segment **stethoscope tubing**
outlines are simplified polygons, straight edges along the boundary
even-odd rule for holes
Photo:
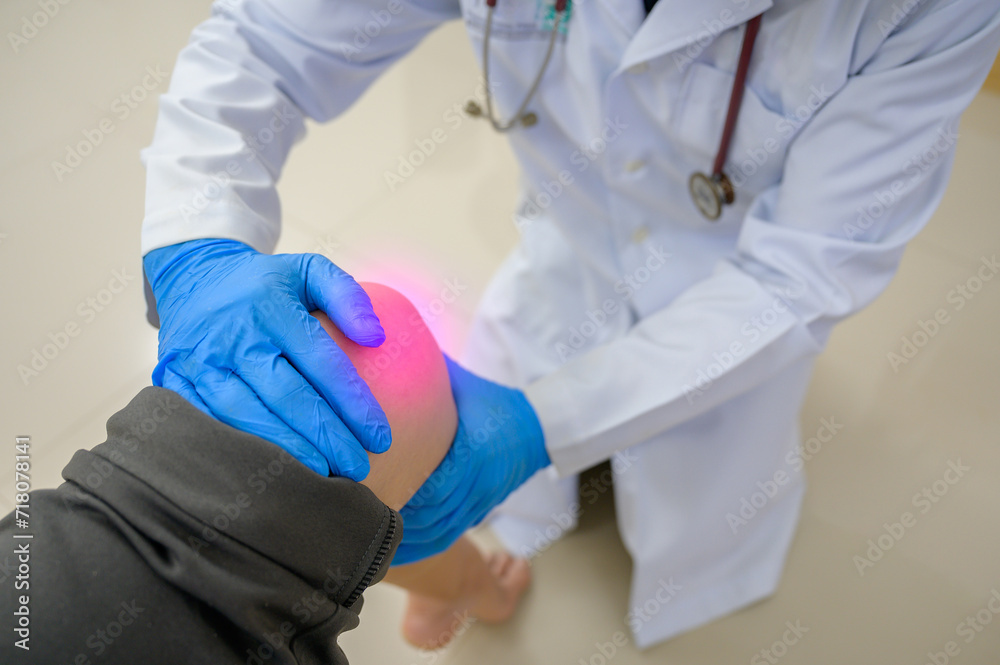
[[[757,15],[747,23],[719,146],[710,175],[700,172],[692,173],[688,183],[693,202],[709,221],[719,219],[723,206],[734,203],[735,191],[724,171],[725,162],[741,105],[748,68],[761,21],[762,15]],[[535,95],[550,62],[569,0],[555,0],[555,17],[544,59],[533,81],[522,102],[510,120],[504,123],[494,113],[489,71],[490,43],[494,10],[498,0],[486,0],[487,12],[482,51],[486,117],[498,133],[505,133],[519,125],[529,127],[537,123],[537,115],[526,110]],[[474,116],[483,116],[482,109],[471,100],[467,106],[467,112]]]
[[[565,11],[566,1],[561,0],[556,3],[555,12],[555,19],[543,62],[533,82],[521,104],[511,119],[506,122],[502,122],[494,115],[489,75],[489,49],[492,26],[492,21],[496,0],[487,0],[488,7],[483,44],[483,60],[485,99],[487,118],[497,132],[503,133],[522,123],[528,116],[525,112],[527,107],[537,90],[550,61]]]

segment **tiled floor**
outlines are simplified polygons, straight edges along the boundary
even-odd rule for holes
[[[781,637],[787,620],[809,629],[799,641],[782,650],[781,663],[925,663],[951,639],[960,650],[949,662],[984,665],[1000,662],[1000,618],[977,632],[962,628],[967,616],[995,619],[987,603],[995,589],[1000,596],[1000,374],[1000,280],[989,282],[959,310],[947,297],[950,290],[973,275],[981,259],[1000,252],[1000,220],[995,201],[1000,145],[1000,97],[983,93],[963,120],[954,177],[939,213],[908,250],[897,278],[874,305],[837,329],[819,362],[801,420],[806,433],[831,416],[845,427],[807,462],[810,482],[805,511],[780,590],[774,598],[643,653],[628,645],[613,656],[615,664],[769,662],[759,653]],[[156,94],[167,88],[164,79],[141,102],[134,91],[148,68],[168,70],[191,29],[208,12],[206,3],[68,3],[20,49],[0,48],[0,78],[3,82],[0,241],[4,360],[0,377],[0,442],[31,434],[36,487],[54,486],[73,451],[102,441],[105,419],[148,382],[156,351],[156,333],[145,323],[138,248],[145,176],[137,153],[151,139]],[[281,251],[322,251],[361,279],[388,279],[401,265],[420,280],[410,297],[428,305],[441,290],[458,287],[458,300],[431,324],[447,350],[460,347],[463,329],[489,275],[516,238],[509,216],[517,175],[507,145],[482,124],[469,121],[453,129],[442,114],[474,93],[478,76],[460,25],[451,25],[431,36],[414,55],[390,72],[341,121],[317,128],[293,154],[281,186],[286,215]],[[534,561],[535,584],[517,617],[502,627],[472,625],[446,654],[421,654],[395,636],[404,596],[386,584],[368,593],[361,627],[343,639],[352,662],[385,665],[603,663],[598,645],[625,628],[629,561],[617,537],[609,498],[586,513],[582,527]],[[449,139],[393,192],[383,177],[418,140],[441,127]],[[852,558],[909,509],[917,523],[862,577]],[[910,362],[893,370],[886,357],[941,307],[951,317]],[[106,116],[115,127],[73,171],[59,178],[51,165]],[[923,513],[911,497],[941,478],[949,462],[959,460],[971,470]],[[0,25],[12,30],[37,9],[33,1],[11,0],[0,5]],[[17,370],[51,341],[65,342],[34,375],[23,378]],[[0,511],[11,509],[10,457],[1,455]],[[137,102],[126,118],[112,112],[112,103],[125,93]],[[112,279],[122,279],[121,294],[103,293]],[[62,340],[67,323],[78,325],[78,335]]]

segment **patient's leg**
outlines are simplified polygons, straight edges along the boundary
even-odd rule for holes
[[[387,505],[397,511],[410,499],[439,464],[449,449],[457,428],[457,413],[443,356],[435,340],[415,308],[403,295],[385,285],[363,283],[386,335],[386,341],[378,347],[365,347],[348,340],[322,312],[313,313],[337,344],[347,355],[385,412],[392,431],[392,444],[389,451],[383,454],[368,453],[371,471],[362,484],[366,485]]]
[[[377,348],[365,347],[352,343],[320,312],[313,313],[329,334],[347,354],[385,412],[392,431],[392,445],[387,453],[369,455],[372,471],[363,482],[384,502],[397,511],[408,501],[444,458],[457,430],[457,414],[441,350],[413,305],[397,291],[379,284],[363,283],[386,334],[386,341]],[[502,553],[485,558],[468,538],[463,537],[441,554],[416,563],[393,568],[385,579],[411,591],[403,628],[404,637],[414,645],[426,648],[440,647],[451,638],[466,615],[491,622],[506,620],[513,612],[531,577],[527,562]]]

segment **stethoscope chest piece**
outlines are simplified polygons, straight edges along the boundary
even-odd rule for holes
[[[537,116],[534,112],[528,111],[518,116],[512,124],[519,124],[523,127],[530,127],[536,124],[538,120]],[[469,100],[464,108],[464,112],[471,117],[480,117],[484,116],[484,110],[475,100]]]
[[[695,172],[689,178],[689,190],[693,201],[701,213],[709,220],[714,221],[720,217],[724,205],[731,204],[735,199],[735,193],[731,182],[724,173],[718,173],[710,176],[702,172]]]
[[[747,24],[730,98],[722,135],[713,166],[711,175],[700,172],[693,173],[689,180],[689,191],[695,205],[705,218],[712,222],[720,217],[724,205],[732,204],[735,199],[735,191],[731,182],[724,172],[724,166],[742,99],[743,90],[754,44],[761,22],[761,14],[752,18]]]

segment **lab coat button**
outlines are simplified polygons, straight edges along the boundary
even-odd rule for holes
[[[648,63],[644,62],[641,62],[631,66],[627,70],[629,74],[636,75],[640,75],[645,73],[648,69]]]
[[[639,171],[645,167],[646,162],[641,159],[634,159],[626,163],[624,169],[629,173],[635,173]]]
[[[639,244],[643,243],[648,238],[649,234],[648,228],[644,226],[636,228],[632,235],[632,239],[634,243]]]

